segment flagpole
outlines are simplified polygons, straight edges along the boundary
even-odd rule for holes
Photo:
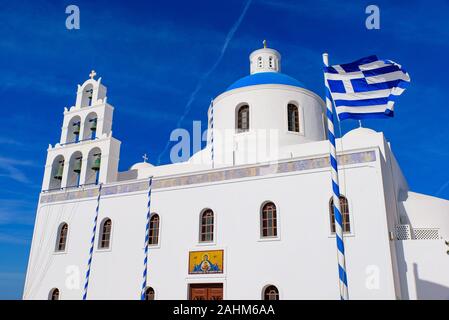
[[[335,230],[337,249],[339,280],[340,297],[343,301],[349,299],[348,293],[347,280],[343,234],[343,219],[341,211],[339,186],[338,171],[334,127],[334,117],[332,108],[332,104],[330,92],[325,78],[327,116],[328,132],[328,137],[330,148],[330,159],[332,180],[333,200]],[[328,54],[322,54],[324,66],[329,67]]]
[[[153,177],[152,175],[149,179],[149,183],[147,199],[147,206],[146,227],[145,232],[144,255],[144,269],[142,275],[142,284],[140,296],[141,300],[145,300],[145,293],[147,285],[148,275],[148,258],[149,240],[151,221],[151,196]]]
[[[89,251],[88,268],[86,272],[85,279],[84,291],[83,296],[83,300],[87,300],[88,288],[91,270],[91,263],[92,265],[94,246],[96,233],[98,217],[99,213],[100,203],[102,188],[102,183],[100,183],[98,191],[97,202],[96,210],[94,218],[94,223],[92,233],[90,249]]]

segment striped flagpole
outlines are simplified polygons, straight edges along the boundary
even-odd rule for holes
[[[91,266],[93,255],[94,245],[96,233],[97,224],[99,209],[101,195],[102,185],[101,183],[99,186],[97,201],[97,204],[92,233],[90,251],[89,250],[88,268],[86,272],[84,289],[83,300],[87,300],[88,287],[89,283],[89,279],[91,270]]]
[[[330,159],[332,178],[333,199],[334,213],[334,218],[336,234],[337,253],[338,261],[339,280],[340,296],[342,300],[349,300],[347,282],[347,276],[345,262],[345,254],[343,236],[343,220],[341,212],[340,203],[339,181],[338,176],[338,166],[337,161],[334,128],[334,119],[330,91],[325,77],[326,97],[328,133],[328,137],[330,144]],[[326,67],[329,66],[328,57],[328,53],[323,53],[323,62]]]
[[[211,150],[211,154],[212,168],[214,168],[214,139],[213,135],[214,123],[214,119],[213,115],[214,111],[213,99],[211,99],[211,108],[210,123],[210,127],[211,131],[210,136]]]
[[[145,234],[144,255],[144,268],[142,277],[143,277],[141,292],[141,300],[145,300],[145,291],[147,284],[147,276],[148,256],[149,236],[150,224],[150,220],[151,212],[150,208],[151,204],[151,199],[152,183],[153,177],[150,177],[149,184],[148,195],[147,212],[146,229]]]

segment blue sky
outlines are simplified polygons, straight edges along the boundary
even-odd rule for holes
[[[77,85],[86,80],[91,69],[95,69],[108,89],[108,102],[115,106],[113,133],[122,142],[120,170],[125,170],[147,153],[152,163],[169,161],[169,152],[162,153],[172,130],[179,125],[191,131],[193,120],[206,121],[206,113],[210,99],[226,89],[233,82],[249,73],[248,56],[251,51],[261,47],[262,39],[267,39],[269,46],[278,49],[283,56],[282,71],[303,82],[307,88],[323,96],[323,82],[321,70],[321,53],[328,51],[332,63],[344,63],[372,54],[393,60],[407,67],[413,82],[397,104],[395,119],[364,121],[364,126],[385,132],[412,190],[449,199],[449,171],[447,167],[449,156],[449,114],[445,98],[448,85],[446,68],[449,45],[449,27],[447,21],[448,1],[408,1],[406,6],[390,1],[376,1],[381,13],[381,30],[366,30],[365,25],[367,1],[347,1],[303,0],[299,1],[253,0],[242,16],[247,1],[73,1],[14,1],[0,2],[0,104],[3,117],[0,134],[0,299],[16,299],[21,297],[38,197],[41,185],[48,143],[54,144],[59,141],[63,109],[74,104]],[[65,7],[70,4],[78,5],[81,12],[81,30],[65,29]],[[358,125],[351,120],[341,123],[343,133]]]

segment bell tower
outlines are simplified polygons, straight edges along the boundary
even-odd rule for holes
[[[60,141],[53,146],[49,145],[43,183],[42,190],[53,190],[69,188],[76,188],[81,186],[115,181],[117,177],[120,148],[121,142],[112,136],[112,123],[114,107],[107,103],[107,89],[101,82],[101,78],[95,79],[96,74],[94,70],[89,74],[90,79],[78,86],[75,105],[64,109],[64,115]]]
[[[260,73],[265,72],[281,72],[281,57],[280,53],[276,50],[268,47],[265,39],[263,42],[263,48],[256,50],[251,53],[249,58],[250,60],[250,74]]]

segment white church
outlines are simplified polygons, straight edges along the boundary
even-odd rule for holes
[[[155,166],[145,160],[122,172],[118,171],[121,141],[114,138],[112,128],[114,107],[109,103],[106,88],[93,71],[88,80],[78,87],[75,105],[65,108],[60,141],[48,147],[42,189],[40,194],[23,296],[23,299],[78,300],[85,294],[88,300],[109,299],[140,299],[143,290],[145,299],[216,300],[336,299],[340,299],[334,226],[327,126],[324,117],[326,108],[321,96],[306,89],[301,82],[281,72],[281,56],[278,51],[265,47],[250,53],[250,74],[238,80],[213,100],[208,112],[207,146],[184,162]],[[337,139],[337,146],[349,299],[449,299],[449,201],[410,191],[388,141],[383,133],[360,127]],[[150,200],[149,239],[145,242],[148,200]],[[145,284],[142,290],[146,242],[148,246]],[[90,276],[85,290],[86,271]],[[153,182],[149,199],[149,179]]]

